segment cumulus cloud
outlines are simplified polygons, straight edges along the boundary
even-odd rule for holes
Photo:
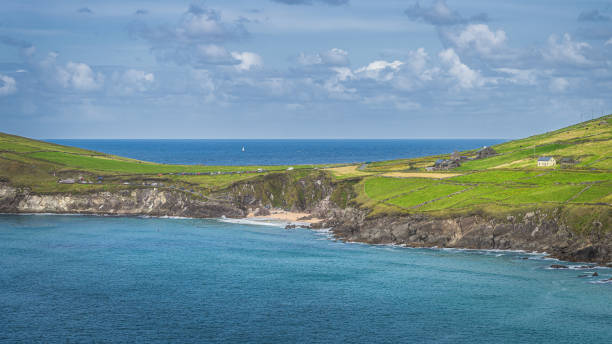
[[[579,14],[578,19],[580,21],[601,22],[606,22],[611,20],[611,17],[603,14],[601,13],[597,10],[592,10],[588,11],[584,11]]]
[[[181,18],[177,24],[170,26],[162,26],[151,28],[145,25],[133,25],[131,29],[133,33],[149,42],[155,55],[159,60],[191,65],[198,68],[208,65],[238,65],[242,61],[235,58],[222,44],[241,39],[249,35],[241,21],[229,22],[222,20],[220,13],[214,10],[195,5],[191,5]]]
[[[432,67],[428,66],[430,58],[425,49],[421,47],[414,51],[409,51],[407,62],[406,60],[405,65],[411,74],[409,77],[411,84],[414,84],[415,79],[419,81],[425,82],[432,81],[437,77],[441,69],[435,66]]]
[[[587,42],[575,42],[568,33],[565,33],[560,41],[556,35],[551,35],[548,40],[548,45],[542,52],[544,58],[552,62],[556,62],[580,65],[587,65],[591,63],[585,55],[585,50],[591,47]]]
[[[336,66],[345,66],[349,64],[348,52],[338,48],[333,48],[329,50],[322,52],[312,54],[300,53],[297,58],[298,64],[305,66],[321,65]]]
[[[336,6],[340,5],[344,5],[349,3],[349,0],[271,0],[274,2],[281,3],[289,5],[311,5],[315,2],[324,3],[328,5]]]
[[[506,41],[506,34],[503,30],[491,31],[488,25],[484,24],[471,24],[466,26],[463,30],[457,33],[451,32],[446,32],[446,37],[460,50],[474,50],[481,54],[486,56],[490,55],[499,49],[503,47]]]
[[[387,81],[392,80],[399,68],[405,63],[397,60],[390,62],[382,60],[378,60],[372,62],[366,66],[360,68],[355,70],[355,74],[357,74],[361,76],[379,81]]]
[[[448,74],[457,80],[459,87],[466,89],[481,86],[484,84],[484,80],[478,71],[476,71],[461,62],[460,58],[452,48],[445,49],[439,53],[439,57],[448,70]]]
[[[241,62],[233,67],[240,71],[245,71],[250,70],[254,68],[258,68],[263,66],[263,59],[257,54],[250,52],[232,52],[231,55],[235,59]]]
[[[608,39],[604,44],[604,46],[611,45],[612,45],[612,38]]]
[[[98,89],[101,87],[104,81],[104,76],[100,73],[95,73],[88,64],[82,63],[69,62],[64,66],[58,66],[56,72],[57,81],[65,88],[71,88],[80,91],[90,91]]]
[[[15,93],[17,90],[17,85],[15,79],[11,77],[4,75],[0,74],[0,96],[6,96]]]
[[[470,22],[478,22],[487,21],[488,17],[485,13],[481,13],[469,18],[464,18],[456,11],[449,8],[444,0],[436,0],[430,7],[421,7],[420,3],[416,2],[413,6],[405,10],[404,13],[411,19],[415,21],[422,21],[437,26],[464,24]]]

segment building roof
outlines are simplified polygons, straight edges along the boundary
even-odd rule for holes
[[[540,161],[549,161],[553,159],[552,157],[541,157],[537,160]]]

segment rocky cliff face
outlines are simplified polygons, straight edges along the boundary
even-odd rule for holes
[[[321,225],[331,227],[335,236],[343,240],[377,244],[396,244],[414,247],[439,247],[458,248],[520,250],[546,252],[557,258],[565,260],[596,262],[602,264],[612,263],[612,232],[604,230],[594,231],[587,235],[579,235],[561,220],[560,208],[546,211],[536,210],[513,216],[509,216],[503,220],[485,218],[481,216],[459,216],[445,219],[433,218],[419,214],[399,216],[387,216],[368,218],[364,211],[349,208],[344,210],[328,210],[327,222]]]
[[[31,193],[27,190],[20,190],[5,184],[0,184],[0,212],[21,213],[66,213],[89,214],[134,215],[167,216],[202,217],[241,217],[245,215],[244,211],[228,202],[195,199],[188,194],[176,191],[171,191],[154,188],[148,189],[142,189],[124,190],[116,192],[103,192],[80,194],[59,194],[41,195]]]
[[[293,173],[285,173],[269,174],[257,179],[242,183],[235,184],[229,190],[228,189],[215,196],[226,200],[242,209],[265,207],[280,208],[291,211],[310,211],[318,206],[319,202],[325,199],[329,199],[333,194],[335,187],[329,175],[320,171],[316,171],[302,176],[299,172]]]
[[[26,189],[19,189],[6,182],[0,182],[0,212],[11,213],[61,213],[162,216],[178,216],[204,218],[219,217],[244,217],[250,208],[267,207],[274,207],[298,211],[308,211],[317,205],[322,199],[329,198],[334,189],[330,177],[323,172],[316,172],[303,175],[297,172],[293,173],[271,174],[246,182],[240,183],[204,199],[198,197],[190,193],[168,188],[138,188],[109,192],[42,194],[33,193]]]

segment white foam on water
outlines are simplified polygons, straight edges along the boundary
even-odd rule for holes
[[[269,220],[238,218],[239,219],[221,217],[222,218],[215,219],[218,221],[228,223],[247,225],[268,226],[283,228],[291,223],[285,221]]]

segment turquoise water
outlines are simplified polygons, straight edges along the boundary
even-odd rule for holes
[[[551,261],[537,256],[522,261],[526,254],[516,253],[450,251],[350,244],[333,241],[321,233],[305,230],[287,231],[279,227],[226,223],[215,220],[64,216],[22,216],[0,215],[0,342],[243,342],[262,343],[291,342],[313,343],[321,342],[526,343],[608,343],[612,337],[612,284],[592,283],[612,276],[612,270],[599,268],[600,278],[577,278],[585,270],[548,270]]]

